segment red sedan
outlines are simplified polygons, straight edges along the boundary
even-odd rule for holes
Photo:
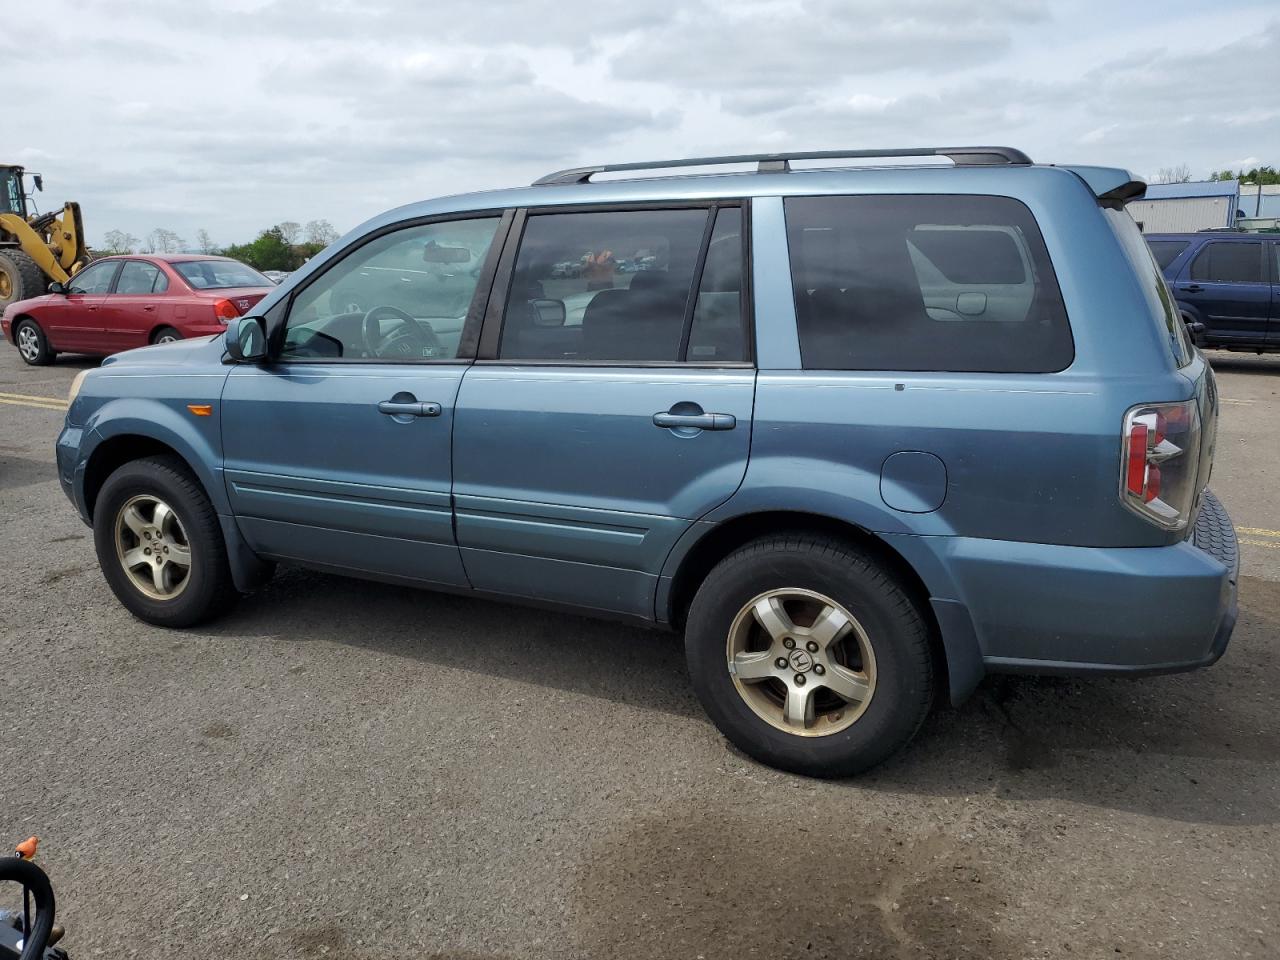
[[[88,266],[55,292],[8,305],[0,319],[0,329],[29,365],[47,365],[59,352],[105,355],[145,345],[221,333],[227,320],[244,314],[275,287],[271,281],[250,267],[229,258],[196,255],[129,255],[103,258]]]

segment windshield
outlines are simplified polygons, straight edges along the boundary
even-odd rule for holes
[[[195,289],[211,289],[241,287],[270,287],[274,284],[265,276],[248,266],[237,261],[209,259],[173,262],[171,266]]]

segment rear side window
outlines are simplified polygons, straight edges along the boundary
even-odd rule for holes
[[[1067,368],[1075,354],[1065,307],[1039,230],[1026,205],[1006,197],[934,195],[788,198],[785,206],[802,362],[807,369],[841,369],[975,372],[1052,372]]]
[[[161,283],[164,279],[163,275],[155,265],[142,261],[129,260],[125,263],[116,282],[115,294],[127,294],[140,295],[163,291],[167,286],[167,281]]]
[[[1155,259],[1162,270],[1166,269],[1189,245],[1189,241],[1165,240],[1149,240],[1148,244]]]
[[[1219,241],[1206,244],[1191,264],[1191,280],[1215,282],[1266,283],[1266,277],[1263,256],[1263,244],[1259,242],[1227,242]]]
[[[504,317],[499,359],[580,362],[737,362],[746,359],[742,306],[742,212],[738,207],[701,208],[530,214],[517,255]]]

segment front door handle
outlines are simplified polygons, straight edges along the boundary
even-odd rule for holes
[[[443,409],[439,403],[431,402],[405,401],[386,400],[378,403],[377,407],[380,413],[398,417],[437,417],[441,415]]]
[[[652,419],[655,426],[671,429],[729,430],[736,428],[736,417],[730,414],[714,413],[683,414],[668,412],[659,412],[654,414]]]

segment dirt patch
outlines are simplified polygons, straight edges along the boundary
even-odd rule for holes
[[[48,573],[41,578],[41,584],[46,586],[54,584],[64,579],[75,576],[84,572],[87,568],[82,565],[74,565],[54,570]]]
[[[632,822],[630,829],[599,844],[584,869],[575,892],[571,923],[583,952],[590,957],[665,958],[753,958],[821,960],[852,958],[943,960],[974,957],[996,960],[1023,956],[993,924],[993,916],[1006,910],[1003,886],[989,868],[954,841],[940,835],[913,842],[886,829],[860,826],[854,813],[841,825],[809,813],[802,806],[783,815],[752,815],[746,811],[689,818],[677,811]]]

